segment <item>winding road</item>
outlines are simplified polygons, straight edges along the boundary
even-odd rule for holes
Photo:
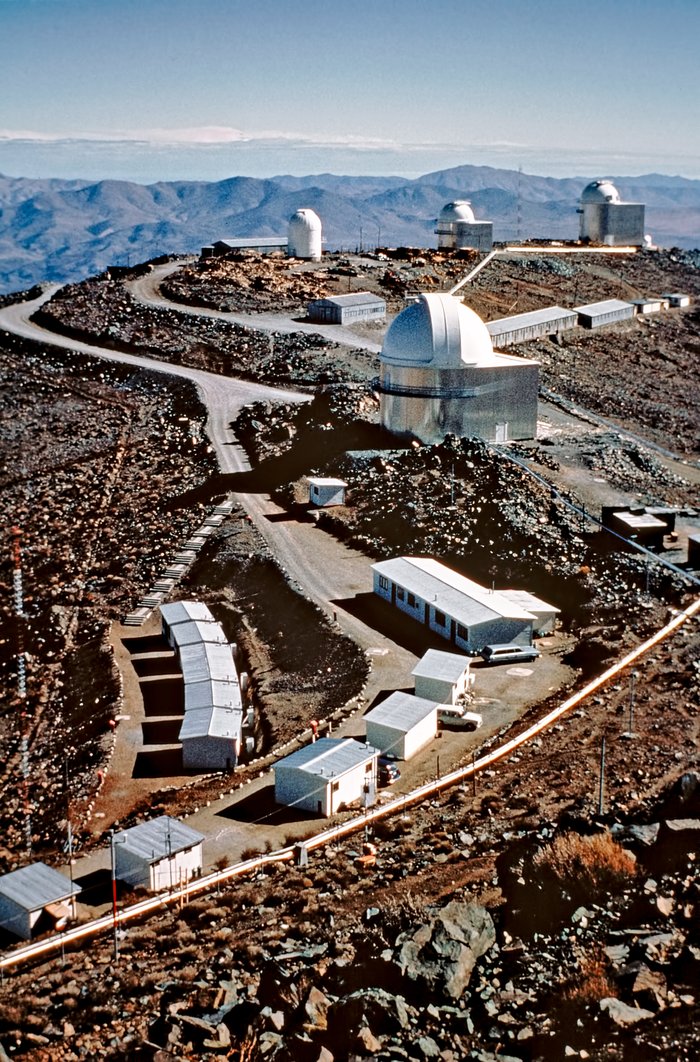
[[[372,668],[367,694],[370,699],[381,689],[392,689],[405,684],[417,659],[396,643],[382,636],[336,603],[372,589],[368,559],[317,528],[315,524],[286,519],[286,513],[262,493],[239,493],[236,500],[245,508],[283,570],[300,589],[331,618],[336,619],[341,630],[371,654]],[[201,370],[107,349],[51,332],[32,321],[31,317],[58,289],[54,285],[36,299],[0,309],[0,328],[24,338],[70,350],[80,351],[109,361],[131,365],[186,379],[195,382],[208,413],[207,431],[222,472],[234,473],[251,469],[247,456],[232,431],[231,424],[242,407],[256,401],[309,402],[311,395],[218,375]],[[157,294],[158,285],[167,274],[180,267],[180,262],[162,266],[131,284],[132,293],[150,306],[175,307]],[[176,307],[184,314],[236,318],[248,327],[258,327],[258,318]],[[370,346],[353,335],[352,346]],[[289,330],[298,330],[298,323],[286,318]],[[274,329],[280,330],[280,322],[274,317]],[[273,316],[265,317],[272,328]]]

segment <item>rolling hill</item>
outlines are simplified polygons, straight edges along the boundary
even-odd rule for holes
[[[38,282],[76,280],[103,270],[108,266],[133,264],[161,254],[197,252],[201,246],[221,237],[286,234],[287,218],[300,206],[314,208],[323,221],[327,249],[400,245],[435,246],[434,226],[441,207],[452,198],[470,198],[478,218],[492,220],[496,240],[533,237],[572,238],[577,234],[576,204],[586,178],[557,179],[492,168],[465,165],[424,175],[412,181],[399,177],[354,177],[323,174],[305,177],[281,176],[264,180],[237,176],[220,182],[183,181],[147,185],[111,180],[91,182],[0,177],[0,293],[22,290]],[[648,231],[661,246],[700,247],[700,181],[653,174],[634,178],[613,177],[625,200],[645,202]]]

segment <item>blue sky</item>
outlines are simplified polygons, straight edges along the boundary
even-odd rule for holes
[[[658,171],[700,178],[700,62],[700,0],[668,0],[662,5],[641,0],[270,0],[0,0],[0,171],[15,176],[123,177],[145,180],[320,172],[417,174],[463,163],[487,164],[555,175],[628,174]]]

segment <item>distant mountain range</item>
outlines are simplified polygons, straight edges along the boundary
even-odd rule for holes
[[[221,237],[286,235],[288,217],[299,207],[312,207],[322,218],[327,249],[372,248],[377,245],[436,246],[435,221],[443,205],[454,198],[471,199],[477,219],[493,221],[496,240],[523,238],[576,238],[578,231],[577,203],[588,178],[547,178],[501,169],[466,165],[425,175],[415,180],[393,177],[357,177],[323,174],[304,177],[281,176],[265,180],[239,177],[217,182],[163,182],[147,186],[125,181],[40,180],[0,176],[0,293],[17,291],[43,281],[68,281],[84,278],[113,265],[134,264],[165,253],[191,253]],[[700,181],[653,174],[639,177],[612,177],[624,201],[646,203],[646,229],[661,246],[700,247]]]

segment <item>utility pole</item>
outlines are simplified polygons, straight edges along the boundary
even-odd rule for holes
[[[522,165],[520,165],[518,170],[517,189],[517,205],[516,228],[516,234],[517,242],[520,243],[522,238]]]
[[[598,812],[599,816],[603,816],[604,800],[604,789],[605,767],[606,738],[604,733],[601,742],[599,777],[599,791]]]
[[[635,695],[635,682],[639,674],[636,670],[631,670],[630,675],[629,704],[629,731],[630,737],[634,732],[634,717]]]
[[[20,707],[20,755],[21,789],[24,807],[24,827],[27,855],[32,856],[32,817],[31,819],[29,752],[25,640],[26,614],[24,610],[21,540],[22,530],[15,526],[12,530],[13,580],[13,592],[14,608],[17,621],[16,654],[17,678],[17,690]]]
[[[113,951],[115,963],[119,958],[118,925],[117,896],[117,888],[115,850],[118,843],[125,843],[126,838],[121,838],[120,842],[116,840],[114,829],[110,829],[111,880],[112,888],[112,910],[113,932]]]

